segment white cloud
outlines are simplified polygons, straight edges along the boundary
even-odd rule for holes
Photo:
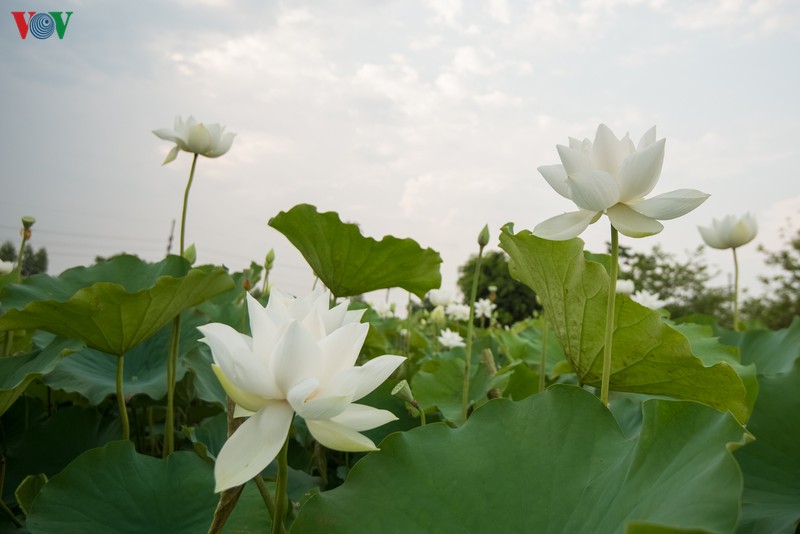
[[[507,25],[511,22],[509,7],[506,0],[488,0],[487,10],[492,18]]]
[[[424,2],[427,7],[435,13],[437,21],[442,22],[449,26],[453,27],[457,26],[457,20],[462,12],[462,4],[461,0],[425,0]]]

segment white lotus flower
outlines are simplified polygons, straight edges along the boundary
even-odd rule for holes
[[[625,294],[630,295],[635,291],[635,285],[633,280],[625,279],[618,279],[616,283],[616,292]]]
[[[659,233],[664,227],[658,220],[673,219],[690,212],[702,203],[710,195],[691,189],[681,189],[647,199],[643,198],[652,191],[659,179],[663,163],[665,139],[657,140],[655,126],[647,131],[635,148],[628,134],[620,141],[606,125],[599,124],[594,142],[570,138],[569,146],[557,145],[562,164],[543,166],[537,169],[557,193],[571,200],[579,207],[579,211],[562,214],[547,220],[536,226],[533,233],[540,237],[553,240],[566,240],[576,237],[604,214],[608,215],[612,225],[620,232],[630,237],[643,237]]]
[[[446,306],[453,302],[453,296],[449,291],[441,289],[434,289],[429,291],[428,295],[428,299],[432,305],[437,306]]]
[[[663,308],[667,302],[661,300],[657,295],[644,290],[642,291],[638,291],[631,295],[631,299],[643,306],[656,310]]]
[[[721,249],[737,248],[752,241],[756,237],[757,231],[757,223],[755,218],[752,214],[748,213],[738,218],[732,215],[729,215],[720,220],[713,219],[710,227],[698,226],[698,229],[705,243],[712,248]]]
[[[5,274],[12,272],[15,268],[15,266],[13,262],[8,261],[0,260],[0,275]]]
[[[483,299],[479,299],[475,304],[475,317],[477,318],[484,317],[488,319],[491,319],[493,311],[497,308],[497,305],[492,302],[489,299],[485,298]]]
[[[394,317],[394,309],[393,305],[385,301],[378,301],[371,305],[371,306],[378,316],[384,319]]]
[[[444,329],[440,334],[437,339],[440,344],[445,348],[464,347],[465,345],[464,339],[456,332],[449,329]]]
[[[224,155],[231,147],[235,134],[230,132],[224,133],[224,126],[217,124],[209,124],[199,123],[191,116],[184,122],[179,115],[175,121],[174,129],[164,128],[152,131],[155,135],[162,139],[176,143],[176,146],[171,149],[163,163],[167,164],[176,158],[180,150],[191,153],[199,154],[206,157],[215,158]]]
[[[460,321],[468,321],[469,319],[470,307],[465,304],[454,303],[447,305],[445,311],[448,317],[453,320]]]
[[[215,465],[216,492],[242,484],[262,471],[276,456],[285,442],[295,413],[304,418],[309,431],[317,441],[328,448],[346,451],[369,451],[378,449],[372,441],[360,433],[396,419],[392,412],[354,403],[386,380],[406,358],[400,356],[386,355],[375,358],[360,366],[354,367],[369,328],[368,324],[359,322],[364,310],[347,311],[347,301],[328,310],[328,296],[319,290],[303,298],[293,299],[272,288],[268,305],[264,307],[247,294],[252,337],[237,332],[226,324],[214,323],[199,327],[212,352],[215,363],[212,367],[225,390],[237,405],[236,416],[250,415],[227,441],[220,452]]]

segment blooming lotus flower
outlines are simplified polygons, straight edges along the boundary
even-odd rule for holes
[[[155,135],[162,139],[176,143],[176,146],[171,149],[163,163],[167,164],[176,158],[180,150],[191,153],[198,154],[211,158],[215,158],[224,155],[231,147],[235,134],[230,132],[224,133],[224,127],[218,124],[209,124],[199,123],[191,116],[184,122],[179,115],[175,121],[175,126],[173,130],[165,128],[152,131]]]
[[[702,203],[710,195],[691,189],[681,189],[646,199],[657,183],[662,169],[665,139],[657,140],[655,126],[647,131],[635,147],[628,135],[619,140],[605,124],[599,124],[594,142],[570,138],[569,146],[557,145],[562,164],[542,166],[537,169],[556,192],[571,200],[579,207],[579,211],[562,214],[545,221],[535,227],[533,233],[540,237],[553,240],[566,240],[576,237],[605,213],[615,229],[630,237],[643,237],[659,233],[664,227],[658,220],[673,219],[690,212]]]
[[[379,301],[371,305],[371,306],[378,316],[384,319],[394,317],[394,306],[387,302],[383,301]]]
[[[467,321],[469,318],[470,309],[468,305],[456,303],[448,304],[445,310],[448,317],[453,320],[462,321]]]
[[[286,440],[295,413],[305,419],[309,431],[320,444],[332,449],[347,451],[369,451],[378,449],[372,441],[360,433],[396,419],[391,412],[355,403],[382,383],[406,359],[400,356],[386,355],[375,358],[360,366],[354,367],[370,325],[359,322],[363,311],[347,311],[347,301],[328,310],[328,298],[321,290],[294,300],[273,287],[268,305],[264,308],[248,293],[247,298],[252,337],[237,332],[226,324],[214,323],[199,327],[204,336],[201,340],[211,348],[214,361],[213,369],[224,388],[237,405],[235,416],[248,415],[248,419],[231,435],[220,452],[215,465],[216,492],[242,484],[262,471],[277,455]]]
[[[444,329],[440,334],[437,339],[440,344],[445,348],[464,347],[465,345],[464,339],[456,332],[449,329]]]
[[[631,295],[635,290],[635,285],[633,281],[628,279],[619,279],[616,283],[616,292]]]
[[[5,274],[12,272],[15,268],[15,266],[13,262],[8,261],[0,260],[0,275]]]
[[[435,306],[446,306],[453,302],[453,296],[449,291],[441,289],[434,289],[429,291],[428,296],[429,301]]]
[[[661,300],[657,295],[644,290],[642,291],[638,291],[631,295],[631,299],[643,306],[656,310],[663,308],[666,302]]]
[[[484,298],[485,299],[479,299],[475,304],[475,318],[484,317],[490,320],[494,310],[498,306],[492,302],[488,299]]]
[[[728,215],[721,220],[712,219],[711,227],[698,226],[701,235],[706,244],[713,248],[720,249],[737,248],[752,241],[755,237],[757,233],[757,223],[755,218],[752,214],[748,213],[738,218],[732,215]]]

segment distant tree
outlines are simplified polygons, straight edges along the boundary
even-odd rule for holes
[[[22,276],[30,276],[35,274],[46,273],[48,266],[48,257],[45,248],[39,248],[36,252],[29,243],[23,251],[22,260]],[[16,262],[17,258],[18,250],[11,241],[6,241],[0,247],[0,259],[6,261]]]
[[[531,317],[535,310],[541,310],[541,306],[536,301],[536,295],[531,289],[511,277],[508,265],[508,259],[505,253],[501,251],[489,251],[483,255],[481,266],[481,274],[478,285],[477,299],[493,297],[489,286],[495,286],[494,302],[497,306],[497,318],[500,323],[507,325]],[[477,256],[473,255],[459,269],[458,287],[467,301],[471,292]]]
[[[765,262],[768,266],[779,269],[779,273],[769,276],[760,276],[759,279],[764,286],[764,291],[761,297],[747,299],[743,305],[743,312],[749,317],[761,322],[769,328],[777,329],[784,328],[790,325],[795,316],[800,316],[800,229],[788,240],[788,247],[778,251],[768,251],[763,246],[759,246],[758,250],[766,255]],[[782,236],[786,235],[787,230],[782,230]]]
[[[675,254],[665,251],[657,244],[650,253],[632,252],[627,247],[620,251],[621,278],[633,280],[636,291],[646,291],[656,295],[662,300],[666,302],[665,309],[669,311],[672,319],[693,314],[705,314],[715,317],[720,324],[730,325],[732,321],[732,311],[730,307],[731,292],[729,288],[710,286],[710,280],[719,273],[711,270],[704,259],[704,246],[699,246],[693,251],[687,251],[688,258],[684,261],[679,261]]]

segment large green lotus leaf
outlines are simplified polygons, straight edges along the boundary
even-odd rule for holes
[[[218,498],[214,493],[212,466],[191,452],[177,452],[163,460],[136,453],[133,443],[126,441],[117,441],[84,453],[46,484],[34,501],[26,526],[34,534],[50,534],[56,532],[102,532],[127,533],[160,532],[174,534],[206,532],[210,524]]]
[[[62,356],[80,349],[84,346],[80,340],[59,338],[47,335],[49,341],[44,348],[38,348],[27,354],[18,355],[0,358],[0,416],[4,413],[25,390],[32,381],[52,371],[58,364]]]
[[[744,474],[744,487],[741,525],[738,532],[752,534],[768,533],[773,534],[794,534],[800,520],[800,423],[800,360],[797,360],[790,372],[768,376],[759,376],[760,390],[756,406],[747,428],[757,438],[755,442],[735,452]]]
[[[412,391],[421,408],[426,411],[432,408],[437,408],[445,419],[452,422],[462,422],[462,401],[465,363],[463,349],[454,349],[424,362],[412,379],[411,384]],[[487,399],[488,390],[498,388],[502,391],[508,383],[510,375],[506,373],[490,376],[484,363],[475,362],[471,367],[471,373],[468,396],[470,404],[478,404]]]
[[[731,416],[690,401],[649,400],[644,405],[644,423],[639,437],[626,440],[610,413],[595,396],[577,387],[559,385],[518,402],[496,399],[479,408],[463,426],[454,429],[439,423],[391,435],[380,444],[380,452],[372,453],[357,463],[342,486],[314,497],[305,504],[293,526],[292,534],[314,533],[471,532],[547,532],[551,534],[585,532],[609,533],[680,532],[688,528],[698,532],[731,533],[737,522],[742,484],[741,472],[728,448],[742,443],[747,434]]]
[[[117,358],[92,348],[86,348],[63,360],[59,366],[45,377],[45,382],[50,388],[79,393],[95,405],[99,404],[110,395],[116,395]],[[123,390],[127,398],[141,394],[156,400],[166,397],[167,391],[166,363],[172,328],[171,322],[155,334],[134,347],[125,354],[123,374]],[[182,315],[180,353],[177,370],[177,380],[181,380],[186,372],[185,355],[192,350],[200,336],[197,326],[207,322],[188,313]]]
[[[120,438],[121,428],[115,415],[105,416],[93,408],[82,408],[73,406],[60,409],[44,421],[30,420],[20,435],[6,436],[12,442],[4,452],[6,459],[6,468],[4,490],[4,498],[11,503],[16,488],[27,476],[42,473],[49,477],[56,474],[83,452]],[[24,415],[34,411],[24,408],[17,411],[17,416]],[[8,428],[4,417],[3,424],[4,428]]]
[[[552,241],[539,238],[527,231],[514,234],[507,225],[500,235],[501,246],[510,256],[510,271],[513,277],[532,288],[541,299],[567,359],[576,371],[581,383],[599,386],[601,380],[607,298],[609,280],[607,272],[601,264],[585,260],[582,240]],[[725,360],[708,366],[693,354],[691,345],[684,335],[664,323],[660,314],[635,302],[625,295],[617,293],[616,298],[610,385],[611,390],[662,395],[698,401],[724,411],[730,410],[740,422],[746,421],[749,414],[746,388],[734,369]]]
[[[796,319],[790,327],[776,332],[758,331],[743,333],[741,346],[742,360],[756,362],[759,370],[759,395],[748,428],[757,439],[754,443],[735,453],[743,471],[745,484],[743,498],[742,521],[738,532],[750,534],[770,533],[793,534],[800,520],[800,414],[800,347],[797,337],[800,329],[800,320]]]
[[[303,255],[315,273],[336,297],[359,295],[374,290],[396,287],[405,289],[421,298],[431,289],[438,288],[441,284],[440,265],[442,261],[438,253],[428,248],[424,249],[413,240],[386,236],[379,241],[363,235],[356,224],[342,222],[335,212],[318,213],[315,206],[300,204],[285,212],[281,212],[269,221],[269,225],[284,234]]]
[[[758,375],[771,375],[788,372],[792,369],[795,361],[800,355],[800,317],[795,317],[793,321],[789,327],[777,331],[763,330],[755,330],[742,333],[729,333],[725,341],[730,341],[733,345],[738,345],[743,363],[756,363]]]
[[[0,318],[0,330],[19,329],[41,329],[66,337],[82,339],[91,347],[106,353],[118,355],[125,353],[161,329],[183,310],[231,288],[232,280],[222,268],[199,267],[175,276],[172,271],[180,271],[179,265],[188,266],[184,259],[169,257],[160,263],[148,264],[130,256],[123,256],[90,268],[81,268],[64,273],[64,278],[43,278],[31,277],[24,285],[5,288],[8,299],[4,298],[4,306],[13,308]],[[88,282],[90,274],[115,281],[96,281],[71,293],[80,283]],[[25,303],[22,309],[14,308],[18,304]]]

